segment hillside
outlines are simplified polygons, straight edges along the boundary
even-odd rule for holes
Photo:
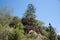
[[[49,25],[50,26],[45,27],[43,24],[45,23],[41,21],[37,19],[36,20],[35,10],[34,6],[32,4],[28,4],[28,5],[27,9],[22,18],[16,17],[18,16],[14,16],[9,12],[10,11],[4,8],[0,10],[0,40],[59,40],[60,36],[58,36],[55,30],[52,26],[50,22]]]

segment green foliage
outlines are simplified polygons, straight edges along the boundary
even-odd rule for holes
[[[42,26],[44,23],[42,21],[36,20],[34,21],[34,25],[37,25]]]
[[[44,36],[48,37],[48,32],[47,32],[42,28],[44,27],[40,27],[40,33]]]
[[[35,9],[33,5],[32,4],[28,4],[28,8],[24,15],[24,17],[26,17],[31,18],[29,17],[35,18],[36,17],[34,13],[35,13]]]
[[[58,40],[60,40],[60,35],[58,35]]]
[[[9,10],[7,8],[3,8],[1,9],[0,10],[0,23],[3,27],[5,24],[9,24],[10,20],[11,22],[12,17]]]
[[[2,29],[2,25],[0,23],[0,33]]]
[[[19,22],[17,29],[16,27],[16,32],[18,36],[18,40],[20,39],[21,40],[23,39],[24,35],[23,25],[20,23]]]
[[[57,35],[54,29],[51,25],[50,23],[48,29],[49,35],[49,39],[52,40],[57,40]]]
[[[0,40],[41,40],[39,39],[44,40],[57,40],[57,35],[54,29],[51,25],[50,23],[49,26],[50,27],[46,27],[42,24],[45,24],[43,22],[36,19],[35,20],[36,15],[33,13],[35,13],[35,9],[33,5],[31,3],[30,5],[29,3],[28,8],[24,15],[24,18],[27,18],[27,24],[26,25],[34,27],[36,26],[39,27],[39,34],[37,34],[37,36],[33,34],[30,34],[24,35],[24,30],[25,24],[24,26],[21,20],[23,18],[20,18],[16,16],[12,16],[10,11],[8,9],[4,8],[0,9]],[[60,40],[60,36],[58,36],[58,40]],[[40,34],[42,35],[39,35]],[[39,36],[39,37],[38,38],[38,36]]]

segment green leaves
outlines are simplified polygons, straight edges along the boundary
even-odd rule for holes
[[[28,8],[24,15],[24,17],[32,18],[30,17],[34,18],[37,16],[33,13],[35,13],[35,9],[33,5],[32,4],[28,4]]]
[[[58,35],[58,40],[60,40],[60,35]]]
[[[24,15],[24,18],[20,18],[16,16],[12,16],[10,11],[7,9],[6,8],[0,9],[0,38],[1,40],[35,40],[36,39],[36,40],[40,40],[41,39],[41,40],[49,40],[50,39],[50,40],[57,40],[57,35],[53,27],[51,26],[51,24],[49,24],[49,27],[45,27],[43,24],[45,23],[41,21],[34,18],[36,18],[36,15],[34,14],[35,13],[35,9],[34,6],[31,4],[29,4],[27,9]],[[37,33],[38,36],[35,35],[34,34],[30,35],[30,34],[24,35],[25,32],[24,31],[25,31],[24,28],[25,26],[28,26],[26,27],[27,28],[27,27],[32,27],[33,28],[33,27],[39,28],[39,34]],[[24,22],[24,26],[22,22],[21,19],[23,19],[23,22]],[[60,38],[60,36],[58,36],[58,39],[60,40],[59,38]],[[37,29],[34,29],[36,31]],[[25,19],[25,18],[27,18]],[[39,37],[38,36],[39,36]],[[38,37],[38,38],[37,37]],[[37,39],[36,38],[37,38]]]
[[[50,23],[48,29],[49,35],[49,39],[52,40],[57,40],[57,35],[54,29]]]

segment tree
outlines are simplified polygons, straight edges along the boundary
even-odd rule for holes
[[[3,27],[5,24],[9,24],[12,18],[10,10],[6,8],[1,8],[0,11],[0,22]]]
[[[28,7],[26,12],[25,13],[23,19],[22,17],[22,22],[24,26],[26,25],[33,26],[33,27],[37,25],[42,25],[43,23],[43,22],[35,19],[36,17],[35,12],[35,8],[32,4],[28,4]]]
[[[49,23],[48,32],[49,30],[49,39],[52,40],[57,40],[57,35],[54,29],[51,25],[51,23]]]
[[[11,21],[10,20],[9,26],[12,27],[16,28],[18,23],[22,22],[21,21],[21,19],[16,16],[14,16]]]
[[[32,4],[28,4],[28,8],[24,15],[23,19],[22,17],[22,22],[24,25],[30,25],[30,27],[33,23],[36,16],[35,15],[35,9],[33,5]],[[25,23],[26,23],[27,24],[25,24]]]
[[[58,35],[58,40],[60,40],[60,35]]]
[[[35,17],[35,13],[34,15],[35,11],[35,9],[33,5],[32,4],[28,4],[28,8],[24,15],[24,17],[32,17],[30,16]]]

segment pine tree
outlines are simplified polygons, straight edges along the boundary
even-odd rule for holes
[[[50,22],[49,24],[49,39],[52,40],[57,40],[57,35],[54,29],[51,24]]]
[[[35,17],[35,9],[33,5],[32,4],[28,4],[28,6],[27,11],[26,11],[24,16],[26,17],[31,16],[31,17]]]
[[[35,9],[33,5],[32,4],[28,4],[28,8],[24,15],[24,18],[22,19],[23,21],[22,22],[24,25],[32,25],[34,21],[36,16],[35,15]],[[27,24],[25,24],[25,23],[26,23]]]

